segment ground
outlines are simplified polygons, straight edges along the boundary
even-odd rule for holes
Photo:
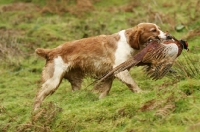
[[[40,0],[1,0],[0,3],[0,109],[0,131],[72,131],[76,132],[80,131],[85,132],[110,132],[114,131],[121,132],[138,132],[149,131],[147,132],[161,131],[165,132],[196,131],[200,130],[200,68],[199,64],[200,60],[200,18],[200,0],[184,0],[180,1],[176,0],[170,2],[167,0],[154,0],[150,1],[140,0],[130,1],[132,0],[80,0],[74,1]],[[109,95],[103,99],[98,100],[98,94],[93,92],[91,87],[87,87],[93,80],[89,78],[85,78],[81,91],[72,92],[68,81],[64,80],[58,90],[52,95],[45,99],[41,109],[34,113],[32,109],[34,98],[41,85],[41,72],[44,65],[45,61],[34,53],[34,50],[39,47],[48,48],[56,47],[64,42],[102,34],[111,34],[127,28],[132,27],[141,22],[150,22],[155,23],[160,26],[162,30],[169,31],[175,38],[188,40],[190,52],[184,51],[173,66],[175,73],[170,73],[161,80],[153,81],[145,75],[141,67],[135,67],[130,70],[133,77],[138,84],[144,91],[143,93],[133,93],[123,84],[119,81],[115,80]]]

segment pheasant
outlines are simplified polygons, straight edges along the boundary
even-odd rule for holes
[[[181,54],[183,49],[189,50],[188,48],[188,44],[186,41],[182,40],[177,40],[175,37],[169,36],[167,40],[163,40],[155,39],[149,41],[144,49],[134,56],[128,60],[114,68],[113,70],[109,72],[97,81],[100,82],[104,80],[106,78],[113,75],[130,68],[134,66],[145,66],[145,68],[144,68],[148,76],[149,76],[154,80],[160,79],[164,77],[165,74],[169,71],[173,64],[176,58]]]

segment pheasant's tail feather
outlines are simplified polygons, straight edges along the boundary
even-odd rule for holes
[[[114,73],[115,74],[116,74],[127,69],[129,69],[134,66],[138,64],[140,61],[136,60],[133,58],[132,58],[127,61],[119,65],[113,69]]]
[[[101,82],[107,78],[118,73],[130,68],[138,64],[140,61],[137,61],[133,58],[132,58],[127,61],[123,63],[122,63],[106,74],[102,77],[95,81],[96,82],[98,83]]]
[[[166,66],[165,64],[165,68],[164,66],[162,70],[161,70],[159,79],[163,78],[169,71],[172,66],[172,64],[167,64]]]

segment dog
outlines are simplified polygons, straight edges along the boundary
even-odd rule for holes
[[[43,69],[42,74],[42,87],[36,95],[34,106],[34,110],[39,108],[44,98],[50,94],[53,94],[58,87],[64,77],[66,79],[71,83],[72,90],[80,90],[82,81],[85,76],[96,77],[100,77],[102,76],[137,53],[144,48],[146,43],[151,39],[157,38],[162,39],[166,39],[167,34],[162,31],[156,24],[150,23],[141,23],[135,26],[135,27],[120,31],[111,35],[101,35],[93,37],[85,38],[78,40],[67,42],[53,49],[49,49],[37,48],[36,53],[40,56],[46,59],[46,63]],[[128,70],[123,71],[114,76],[127,85],[129,89],[133,92],[140,92],[141,90],[132,78]],[[109,93],[114,78],[109,78],[100,83],[102,85],[94,85],[95,89],[100,89],[100,94],[99,98],[105,97]]]

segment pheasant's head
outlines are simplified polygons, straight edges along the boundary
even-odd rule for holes
[[[178,41],[182,44],[184,50],[185,48],[188,52],[189,51],[188,44],[188,42],[184,40],[182,40]]]

